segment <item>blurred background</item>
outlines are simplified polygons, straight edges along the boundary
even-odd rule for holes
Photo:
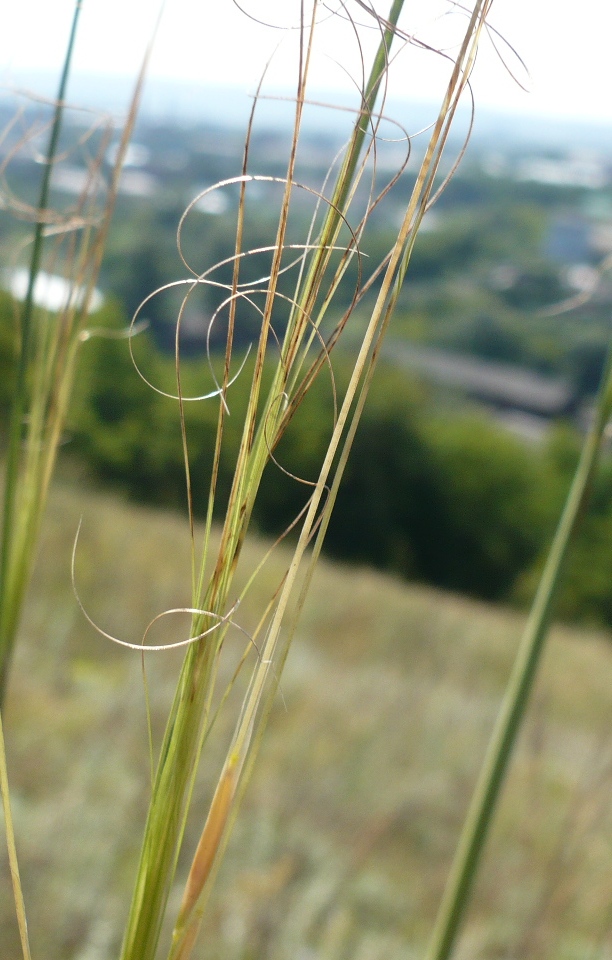
[[[612,108],[608,92],[608,15],[596,0],[566,6],[497,0],[473,79],[475,114],[465,156],[422,228],[327,537],[327,558],[289,666],[267,745],[220,881],[202,957],[372,960],[420,956],[521,624],[575,465],[609,346],[612,300]],[[189,585],[183,461],[176,406],[136,377],[125,340],[91,337],[84,345],[59,471],[9,702],[17,824],[21,823],[24,882],[38,956],[107,960],[116,955],[145,802],[148,764],[140,661],[106,646],[80,618],[70,586],[70,550],[79,515],[86,517],[76,573],[96,621],[135,640],[158,609],[187,603]],[[258,82],[269,61],[250,142],[249,171],[268,178],[285,176],[293,110],[297,4],[264,1],[214,5],[169,0],[162,16],[95,297],[92,326],[123,331],[151,292],[187,275],[177,249],[177,224],[190,203],[181,249],[192,270],[230,283],[239,186],[219,183],[240,175],[246,124]],[[563,623],[532,710],[461,952],[467,958],[612,958],[609,906],[609,630],[612,626],[612,459],[605,457],[567,574],[558,610]],[[72,2],[24,2],[5,11],[0,50],[1,204],[0,413],[4,433],[12,391],[14,300],[24,296],[29,207],[36,202],[49,113],[73,10]],[[76,210],[85,185],[103,202],[134,80],[159,12],[150,3],[85,0],[52,203],[59,212]],[[356,212],[406,163],[403,173],[372,214],[362,253],[376,264],[394,242],[452,61],[412,44],[392,66],[375,168],[354,199]],[[311,190],[319,190],[349,131],[362,75],[359,48],[335,4],[323,9],[296,177]],[[184,386],[192,396],[208,392],[225,340],[221,289],[210,284],[191,298],[180,328]],[[148,299],[137,314],[148,326],[132,343],[141,372],[159,388],[172,388],[178,288]],[[314,480],[330,434],[331,388],[323,380],[312,392],[276,456],[290,474]],[[308,496],[290,475],[270,467],[253,518],[261,538],[281,534]],[[451,55],[466,19],[463,7],[443,2],[411,4],[405,34]],[[196,515],[204,515],[216,424],[215,404],[187,405]],[[248,184],[245,248],[272,243],[282,187],[269,180]],[[219,481],[222,494],[229,489],[248,387],[246,375],[234,383]],[[156,736],[160,735],[175,676],[160,659],[151,662]],[[341,388],[367,317],[367,301],[356,309],[334,368]],[[289,239],[298,242],[307,232],[317,198],[306,191],[295,196]],[[451,136],[444,175],[462,150],[473,117],[466,101]],[[50,310],[63,295],[59,266],[40,279],[36,299]],[[348,271],[329,317],[330,330],[349,304],[359,276]],[[256,312],[239,317],[235,349],[245,355],[258,330]],[[7,884],[3,901],[4,957],[18,956]],[[356,3],[350,12],[363,21],[367,62],[369,17]],[[264,260],[245,262],[245,278],[261,276]],[[208,778],[204,772],[199,810],[203,816]]]

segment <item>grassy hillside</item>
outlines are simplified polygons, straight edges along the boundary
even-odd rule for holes
[[[223,868],[197,956],[205,960],[392,960],[422,956],[466,804],[520,633],[521,621],[515,614],[430,590],[414,588],[369,571],[322,563],[282,681],[282,688]],[[69,579],[72,542],[81,514],[83,525],[76,563],[77,587],[88,612],[105,630],[137,644],[148,621],[162,610],[189,602],[188,530],[179,517],[135,508],[98,493],[84,496],[66,482],[54,493],[17,657],[6,715],[10,773],[33,955],[46,960],[112,960],[117,955],[151,782],[141,657],[105,641],[89,627],[76,604]],[[477,897],[457,955],[465,960],[516,958],[579,960],[611,956],[609,892],[612,884],[612,748],[609,742],[612,651],[608,636],[558,629],[552,639],[479,882]],[[179,652],[146,655],[154,746],[158,746],[180,662]],[[10,960],[19,956],[5,856],[1,849],[0,956]],[[194,850],[216,769],[202,772],[187,849]],[[230,734],[234,693],[221,710],[208,758],[211,764]],[[181,638],[176,621],[164,621],[150,642]],[[241,625],[252,628],[256,605],[254,595],[238,611]],[[222,669],[230,679],[236,665],[231,636]],[[263,576],[272,584],[281,575],[281,559],[272,559]],[[246,551],[246,567],[262,554],[262,544],[252,543]]]

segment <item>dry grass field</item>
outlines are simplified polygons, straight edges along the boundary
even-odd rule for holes
[[[472,786],[520,634],[521,618],[514,613],[400,582],[370,571],[322,563],[287,664],[276,704],[219,879],[196,956],[205,960],[402,960],[422,955]],[[147,622],[160,610],[189,602],[187,527],[179,516],[135,508],[108,495],[78,493],[69,480],[54,492],[16,658],[6,715],[10,778],[33,955],[46,960],[112,960],[118,952],[150,789],[150,762],[141,656],[99,637],[86,622],[71,590],[70,557],[80,515],[84,518],[76,562],[77,589],[89,613],[105,630],[137,643]],[[612,650],[609,636],[557,629],[551,641],[457,955],[462,960],[598,960],[612,956],[610,893],[612,886],[612,745],[610,741]],[[154,748],[159,745],[180,662],[179,651],[146,655]],[[232,723],[235,689],[221,708],[198,791],[186,849],[193,851]],[[0,955],[7,960],[20,956],[3,850]],[[185,625],[168,620],[150,642],[177,639]],[[284,567],[281,555],[266,566],[261,587],[265,592]],[[248,629],[255,615],[257,594],[246,599],[237,619]],[[221,668],[230,679],[236,660],[231,633]],[[263,544],[252,542],[244,554],[249,569]]]

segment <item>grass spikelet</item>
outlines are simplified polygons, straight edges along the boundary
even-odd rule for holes
[[[196,852],[187,881],[184,895],[173,936],[173,942],[169,960],[188,960],[195,944],[202,918],[203,907],[198,905],[204,887],[209,878],[227,825],[236,788],[238,769],[238,757],[232,754],[219,780]]]

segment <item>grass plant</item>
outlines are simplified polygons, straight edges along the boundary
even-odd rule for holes
[[[602,379],[597,405],[576,472],[542,575],[523,637],[508,683],[507,690],[466,819],[426,960],[446,960],[451,954],[478,867],[479,860],[491,825],[498,798],[524,715],[548,633],[555,597],[561,581],[563,567],[579,520],[585,511],[606,428],[612,414],[612,367],[610,361]]]
[[[217,186],[237,185],[239,192],[231,286],[215,281],[215,266],[196,266],[183,241],[183,226],[198,198],[190,205],[178,228],[178,248],[188,276],[176,284],[186,289],[176,328],[176,398],[183,441],[190,537],[190,595],[187,603],[173,604],[152,619],[140,645],[145,659],[149,634],[166,618],[189,617],[189,632],[152,647],[187,647],[158,753],[152,757],[153,775],[143,840],[120,956],[122,960],[155,960],[162,949],[169,960],[187,960],[192,956],[217,873],[278,692],[282,671],[306,602],[341,479],[422,219],[444,184],[440,174],[442,158],[461,98],[465,95],[491,5],[490,0],[476,0],[469,11],[461,10],[464,25],[455,56],[448,59],[448,81],[439,113],[432,124],[394,244],[380,264],[368,265],[361,249],[372,211],[400,174],[380,188],[375,167],[391,60],[416,41],[400,26],[404,0],[393,0],[385,17],[367,3],[341,4],[337,13],[360,44],[360,18],[377,34],[377,45],[362,84],[353,129],[344,152],[320,190],[298,180],[300,135],[308,99],[310,67],[324,4],[299,4],[294,121],[284,177],[262,177],[250,172],[249,143],[258,105],[255,98],[240,175]],[[0,589],[0,643],[6,671],[68,399],[87,308],[70,303],[53,328],[50,341],[34,348],[33,289],[41,261],[44,221],[78,10],[78,2],[42,185],[21,344],[18,390],[9,447]],[[585,502],[612,404],[612,385],[607,381],[540,588],[468,818],[427,958],[439,960],[450,956],[463,917],[543,646],[563,560]],[[295,478],[307,491],[303,510],[288,533],[292,548],[280,547],[283,563],[251,623],[241,620],[257,586],[274,563],[274,546],[245,571],[244,556],[253,508],[266,469],[292,469],[277,462],[277,451],[317,376],[333,374],[333,357],[357,309],[368,312],[347,387],[336,400],[328,449],[316,478]],[[196,528],[191,503],[193,485],[204,481],[191,473],[181,369],[180,328],[190,297],[202,283],[217,287],[225,298],[210,322],[226,324],[225,357],[220,378],[210,366],[212,385],[206,401],[218,404],[217,441],[211,469],[207,517],[202,531]],[[250,393],[228,502],[219,504],[217,475],[235,376],[250,377]],[[266,250],[243,249],[244,223],[249,214],[248,189],[253,183],[279,191],[277,231]],[[210,746],[216,725],[229,706],[236,711],[225,729],[224,748],[215,755],[208,807],[195,844],[190,814],[202,751]],[[85,228],[86,245],[73,248],[73,276],[92,293],[121,166],[121,150],[109,199],[95,237]],[[299,246],[289,240],[296,193],[312,196],[315,207],[309,234]],[[258,317],[259,335],[248,360],[234,357],[235,330],[247,309]],[[339,282],[356,262],[358,279],[351,307],[338,320],[332,302]],[[347,937],[341,917],[333,927],[320,909],[312,916],[339,953]],[[249,285],[240,279],[245,258],[256,254],[268,256],[266,275]],[[175,880],[188,840],[193,854],[181,898],[175,896]],[[292,297],[280,292],[280,278],[292,267],[297,275]],[[24,461],[21,456],[23,413],[30,403]],[[227,671],[228,649],[236,643],[243,645]],[[79,592],[79,552],[75,549],[72,568]],[[137,95],[123,140],[125,150],[137,106]],[[345,876],[339,870],[330,887],[341,889]],[[223,518],[217,535],[212,521],[220,514]],[[365,204],[358,206],[369,177]],[[120,645],[140,646],[117,636]],[[151,719],[150,743],[157,740]]]
[[[45,225],[48,218],[51,176],[57,153],[68,79],[81,7],[77,2],[75,9],[55,107],[42,180],[29,271],[27,291],[20,317],[20,336],[14,401],[12,410],[7,451],[2,536],[2,548],[0,554],[0,700],[3,698],[17,625],[27,581],[40,515],[35,504],[43,498],[48,481],[38,469],[39,479],[33,478],[33,488],[28,491],[26,501],[19,504],[23,437],[23,426],[28,406],[29,379],[33,360],[34,289],[41,267]],[[29,445],[30,457],[36,457],[41,438],[34,434]],[[33,408],[38,400],[45,408],[44,386],[34,399]],[[47,361],[46,351],[39,351],[39,366]],[[61,388],[61,375],[55,382],[55,388]],[[34,421],[38,419],[32,410],[30,415]],[[42,370],[35,379],[40,383]]]
[[[64,115],[67,109],[66,96],[82,3],[77,0],[57,94],[54,104],[37,208],[25,211],[34,222],[27,288],[23,304],[17,308],[16,378],[5,463],[2,536],[0,552],[0,703],[5,695],[12,653],[35,553],[47,496],[68,410],[80,344],[91,335],[86,328],[116,198],[125,156],[137,114],[148,54],[141,69],[106,190],[101,198],[99,187],[102,165],[112,128],[108,123],[95,156],[88,158],[88,181],[73,210],[53,212],[50,204],[53,173],[61,159],[60,140]],[[59,312],[35,305],[36,283],[44,266],[62,273],[66,281],[66,297]]]
[[[353,132],[315,241],[306,244],[301,269],[282,338],[274,334],[273,317],[279,313],[278,283],[285,249],[299,140],[318,6],[315,2],[309,24],[301,13],[294,130],[283,188],[276,239],[271,251],[270,271],[260,289],[240,289],[241,231],[247,174],[248,140],[243,171],[232,288],[228,296],[226,363],[219,402],[218,458],[226,413],[234,326],[239,302],[262,294],[261,327],[252,374],[251,392],[232,486],[212,575],[207,575],[210,530],[215,500],[215,468],[210,490],[207,530],[198,573],[194,547],[191,639],[159,757],[135,889],[121,960],[146,960],[155,956],[184,833],[186,813],[201,750],[211,722],[211,705],[221,648],[241,596],[232,600],[229,593],[263,473],[314,377],[324,368],[353,311],[342,318],[325,345],[320,330],[335,288],[353,256],[359,256],[358,244],[372,204],[357,227],[337,267],[330,267],[342,226],[347,225],[352,192],[367,166],[361,156],[366,131],[371,127],[375,139],[379,119],[373,110],[386,70],[403,3],[395,0],[387,18],[376,17],[380,39]],[[443,150],[459,100],[468,82],[489,4],[477,2],[469,19],[439,116],[434,125],[397,240],[382,268],[382,279],[346,393],[340,404],[328,451],[299,524],[299,535],[292,560],[249,645],[256,650],[255,666],[211,804],[174,931],[170,953],[171,960],[184,960],[191,955],[219,853],[222,849],[276,691],[279,675],[304,601],[385,332],[405,274],[419,224],[430,201]],[[266,398],[261,397],[264,363],[276,339],[279,354]],[[177,332],[177,397],[182,410],[179,340]],[[311,362],[310,350],[318,341],[323,348]],[[192,269],[194,288],[205,276]],[[190,489],[188,450],[185,437],[185,461]],[[311,558],[305,551],[315,538]]]
[[[1,715],[0,712],[0,793],[2,797],[5,828],[10,871],[20,936],[22,953],[25,960],[30,960],[31,956],[28,935],[25,908],[19,870],[10,800],[4,733]]]

